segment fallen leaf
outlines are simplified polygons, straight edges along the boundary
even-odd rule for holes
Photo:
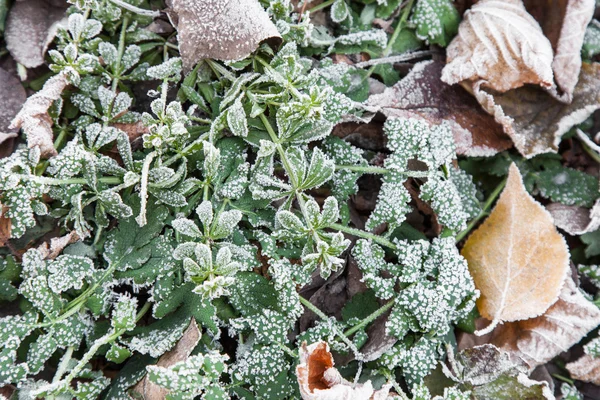
[[[552,216],[557,227],[572,235],[580,235],[595,231],[600,228],[600,200],[598,200],[591,209],[589,209],[582,207],[565,205],[558,203],[551,203],[546,207]]]
[[[263,40],[274,38],[281,39],[276,27],[270,20],[267,14],[257,0],[173,0],[173,8],[178,18],[177,24],[179,47],[185,68],[190,69],[202,59],[209,58],[221,60],[238,60],[244,58],[253,52]]]
[[[584,63],[581,69],[579,79],[574,91],[571,104],[566,104],[556,99],[542,89],[530,86],[509,91],[505,93],[500,93],[484,90],[478,82],[473,87],[474,95],[484,109],[494,116],[497,122],[503,126],[504,130],[512,139],[516,147],[523,156],[530,158],[536,155],[548,152],[556,152],[562,136],[572,127],[584,121],[596,110],[600,108],[600,64],[590,64]]]
[[[17,0],[10,10],[7,18],[5,36],[6,46],[10,53],[17,62],[28,68],[34,68],[44,63],[44,55],[48,46],[52,42],[61,21],[65,16],[67,5],[65,1],[59,5],[47,0]]]
[[[473,82],[480,81],[484,86],[500,92],[504,92],[528,84],[537,84],[543,87],[550,88],[554,85],[552,67],[553,52],[549,40],[545,37],[539,24],[526,10],[521,0],[482,0],[466,11],[460,24],[458,34],[447,48],[447,63],[442,74],[442,80],[450,85],[467,80]]]
[[[15,146],[15,139],[19,136],[15,133],[4,133],[0,132],[0,158],[8,157],[12,153]]]
[[[11,219],[7,217],[4,215],[5,211],[6,210],[2,210],[2,212],[0,216],[0,247],[4,247],[8,241],[11,237],[11,228],[12,226]]]
[[[471,94],[461,87],[457,85],[450,86],[441,81],[442,70],[445,64],[435,61],[424,61],[416,64],[408,75],[394,86],[388,88],[381,94],[369,96],[368,105],[379,108],[383,114],[389,117],[409,117],[423,119],[438,126],[443,120],[449,123],[453,133],[458,154],[469,156],[490,156],[512,147],[512,142],[504,133],[501,125],[495,122],[493,117],[481,108]]]
[[[74,230],[64,236],[52,238],[49,243],[47,242],[42,243],[37,249],[41,254],[43,259],[51,260],[57,258],[63,250],[67,245],[74,243],[82,239],[80,237]]]
[[[370,380],[364,383],[354,385],[350,382],[344,379],[339,372],[334,366],[333,357],[326,342],[320,341],[307,346],[305,341],[299,349],[300,364],[296,368],[296,372],[301,395],[303,400],[383,400],[388,398],[389,392],[391,385],[387,384],[383,385],[381,389],[377,390],[374,389]]]
[[[444,373],[449,377],[470,389],[474,398],[479,400],[516,399],[540,399],[555,400],[548,382],[532,380],[528,376],[528,366],[523,360],[513,357],[507,352],[491,344],[485,344],[462,350],[456,356],[450,364],[451,371],[443,364]],[[451,352],[448,358],[452,360]]]
[[[562,99],[569,103],[572,99],[573,91],[578,80],[581,64],[581,50],[586,29],[593,16],[595,9],[595,0],[566,0],[554,1],[552,5],[534,0],[524,0],[525,7],[540,24],[545,35],[549,40],[554,51],[554,57],[552,63],[552,69],[554,73],[554,79],[558,87],[563,91],[564,95]]]
[[[27,136],[27,144],[29,148],[39,147],[41,151],[41,156],[45,158],[51,157],[57,154],[53,144],[52,120],[48,113],[49,108],[55,100],[59,99],[63,91],[68,84],[66,76],[61,73],[50,78],[44,85],[42,89],[28,98],[22,108],[12,122],[9,128],[22,128]]]
[[[173,349],[163,354],[155,365],[162,367],[169,367],[179,362],[184,361],[188,358],[198,343],[201,337],[201,333],[194,318],[191,318],[191,322]],[[144,400],[161,400],[165,399],[169,391],[162,387],[157,385],[149,380],[147,374],[143,379],[134,386],[132,390],[142,395]]]
[[[572,278],[568,276],[558,300],[542,315],[528,320],[506,323],[497,327],[490,333],[480,337],[469,334],[462,334],[457,340],[459,349],[468,348],[483,343],[490,343],[510,353],[513,358],[523,359],[527,364],[531,368],[544,364],[577,343],[600,324],[600,311],[597,306],[587,300],[577,287]],[[485,321],[477,321],[477,327],[482,326]]]
[[[566,368],[569,372],[572,378],[582,381],[592,383],[596,385],[600,385],[600,358],[595,357],[585,354],[577,360],[573,362],[566,364]]]
[[[9,128],[10,123],[20,110],[27,97],[25,90],[18,78],[1,68],[0,69],[0,97],[2,100],[0,107],[0,144],[9,137],[8,134],[12,133]]]
[[[468,239],[461,253],[466,258],[477,289],[482,293],[476,303],[480,314],[493,322],[479,334],[488,333],[501,322],[517,321],[539,316],[547,310],[557,299],[569,268],[569,252],[564,238],[557,232],[550,214],[526,192],[519,170],[514,163],[510,167],[507,182],[497,204],[487,219]]]

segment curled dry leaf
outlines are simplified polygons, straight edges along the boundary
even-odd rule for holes
[[[595,0],[563,0],[553,3],[551,7],[547,4],[534,0],[524,0],[525,6],[540,24],[544,33],[551,43],[554,53],[554,58],[552,62],[552,69],[554,73],[554,79],[558,87],[565,94],[562,99],[569,103],[572,99],[572,94],[577,82],[581,66],[581,49],[583,42],[586,28],[593,16],[595,8]]]
[[[572,127],[584,121],[596,110],[600,108],[600,64],[583,64],[581,69],[579,79],[574,91],[572,102],[568,105],[556,99],[540,88],[532,87],[525,87],[502,93],[488,91],[482,88],[480,82],[473,86],[474,95],[485,110],[494,116],[514,142],[515,146],[523,156],[530,158],[536,155],[548,152],[556,152],[562,135]]]
[[[173,0],[173,8],[178,18],[177,28],[178,32],[179,47],[185,69],[191,69],[200,59],[209,58],[223,60],[236,60],[246,57],[256,49],[261,41],[271,38],[281,38],[275,26],[270,20],[267,14],[257,0]]]
[[[52,238],[49,243],[45,242],[36,248],[41,254],[44,259],[55,259],[63,250],[67,245],[74,243],[80,240],[82,238],[74,230],[64,236]]]
[[[469,156],[490,156],[512,147],[512,142],[504,133],[501,125],[495,122],[493,117],[484,111],[467,91],[458,85],[450,86],[441,81],[443,63],[434,61],[426,61],[416,64],[406,77],[392,87],[388,88],[381,94],[369,96],[368,106],[379,108],[383,114],[389,117],[409,117],[423,119],[433,124],[439,124],[443,121],[448,121],[452,130],[458,154]]]
[[[41,156],[47,158],[51,157],[57,154],[53,144],[52,120],[48,113],[49,108],[55,100],[59,99],[63,91],[68,84],[66,76],[61,73],[50,78],[44,85],[42,89],[28,98],[21,110],[13,120],[9,128],[22,128],[27,137],[27,144],[29,148],[39,147],[41,152]]]
[[[566,368],[574,379],[592,383],[596,385],[600,385],[600,358],[595,357],[585,354],[577,360],[573,362],[566,364]]]
[[[8,134],[11,133],[9,126],[12,120],[17,114],[21,108],[27,97],[25,90],[20,81],[13,75],[1,68],[0,69],[0,97],[3,101],[0,105],[0,144],[8,138]]]
[[[505,323],[493,330],[490,334],[480,337],[464,334],[458,339],[458,348],[467,348],[482,343],[490,343],[510,353],[513,358],[523,359],[527,364],[531,368],[544,364],[577,343],[600,324],[600,311],[597,306],[587,300],[574,283],[572,278],[568,277],[565,283],[558,300],[541,316],[523,321]]]
[[[572,235],[580,235],[594,231],[600,228],[600,200],[598,200],[591,209],[575,206],[569,206],[558,203],[551,203],[546,208],[551,214],[557,227]]]
[[[519,170],[514,163],[510,167],[507,183],[495,207],[488,218],[468,239],[461,253],[466,258],[477,289],[482,293],[476,304],[480,314],[493,322],[481,334],[489,332],[500,322],[522,320],[538,316],[545,312],[557,299],[569,268],[569,253],[565,240],[557,231],[550,214],[526,192]]]
[[[320,341],[307,346],[306,342],[303,343],[299,351],[300,364],[296,368],[296,372],[301,395],[303,400],[383,400],[388,398],[389,392],[391,385],[384,385],[380,390],[374,390],[371,381],[355,385],[343,378],[334,366],[333,357],[326,342]]]
[[[187,360],[190,355],[199,342],[201,337],[201,332],[198,327],[195,318],[191,318],[191,321],[188,327],[173,349],[163,354],[155,365],[162,367],[169,367],[179,362]],[[140,394],[144,400],[161,400],[165,399],[169,391],[166,389],[151,382],[147,375],[142,380],[135,385],[132,390]]]
[[[28,68],[33,68],[43,64],[45,51],[54,38],[61,20],[65,17],[65,12],[68,5],[64,2],[55,4],[47,0],[17,0],[11,8],[7,18],[5,36],[7,48],[16,61]]]
[[[442,73],[442,80],[450,85],[464,81],[481,81],[485,86],[497,91],[503,92],[529,84],[538,84],[543,87],[549,88],[553,86],[553,73],[551,68],[553,53],[549,40],[545,37],[539,24],[526,10],[521,0],[481,0],[465,13],[463,20],[460,24],[458,34],[447,48],[447,64]]]

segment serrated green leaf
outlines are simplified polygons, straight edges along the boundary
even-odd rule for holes
[[[425,40],[432,44],[437,44],[443,47],[447,46],[452,38],[457,34],[460,21],[460,15],[450,0],[418,0],[411,17],[410,22],[416,26],[416,31],[417,35],[420,39]]]

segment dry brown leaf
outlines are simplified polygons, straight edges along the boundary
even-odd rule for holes
[[[458,85],[450,86],[441,81],[441,75],[444,64],[436,61],[425,61],[416,64],[408,75],[398,83],[387,89],[381,94],[369,96],[368,105],[379,108],[383,114],[389,117],[408,117],[424,119],[436,125],[445,120],[449,123],[453,133],[458,154],[469,156],[490,156],[512,147],[512,142],[503,132],[501,125],[495,122],[493,117],[484,111],[467,91]]]
[[[582,46],[586,28],[593,16],[595,8],[595,0],[554,0],[550,2],[541,2],[537,0],[524,0],[525,7],[540,24],[545,35],[551,43],[554,53],[554,58],[552,64],[555,82],[564,94],[561,98],[567,102],[571,101],[574,88],[577,82],[581,65],[581,56],[580,51]]]
[[[503,92],[529,84],[537,84],[550,89],[553,85],[553,74],[551,66],[553,57],[552,47],[538,23],[526,10],[521,0],[481,0],[465,13],[457,35],[447,48],[447,64],[442,73],[442,80],[450,85],[468,80],[472,82],[481,81],[484,86]]]
[[[296,372],[301,395],[303,400],[383,400],[388,398],[389,392],[391,385],[387,384],[378,390],[374,390],[371,381],[354,385],[342,377],[339,372],[334,366],[333,357],[326,342],[320,341],[307,346],[306,342],[303,343],[299,351],[300,364],[296,368]]]
[[[67,245],[74,243],[82,239],[74,230],[64,236],[52,238],[49,243],[45,242],[36,248],[42,254],[42,258],[51,260],[57,258],[63,250]]]
[[[39,147],[41,152],[41,156],[45,158],[51,157],[57,154],[53,144],[52,120],[48,113],[49,108],[55,100],[59,99],[63,91],[68,84],[66,76],[61,73],[50,78],[44,85],[41,90],[29,97],[23,106],[21,110],[13,120],[9,128],[22,128],[27,136],[27,144],[29,148]]]
[[[28,68],[33,68],[43,64],[45,51],[54,38],[60,22],[64,17],[67,6],[66,2],[53,2],[46,0],[17,0],[11,8],[7,17],[5,35],[6,47],[16,61]]]
[[[491,343],[508,352],[515,358],[522,359],[532,368],[544,364],[577,343],[600,324],[600,310],[594,304],[587,300],[574,283],[572,278],[568,277],[561,292],[559,299],[541,316],[527,320],[507,323],[497,327],[489,334],[479,337],[468,334],[462,334],[457,340],[459,349],[469,348],[484,343]],[[482,326],[486,323],[482,320],[477,320],[477,327]]]
[[[0,247],[4,247],[8,241],[11,237],[11,230],[12,226],[11,219],[7,217],[2,214],[0,217]]]
[[[503,126],[504,130],[512,139],[516,147],[523,156],[530,158],[536,155],[548,152],[556,152],[562,135],[572,127],[584,121],[596,110],[600,108],[600,64],[590,64],[584,63],[581,68],[579,80],[575,88],[572,102],[568,104],[563,103],[556,99],[540,88],[532,87],[524,87],[504,93],[493,92],[484,90],[478,83],[473,86],[475,96],[481,105]]]
[[[185,68],[190,69],[202,59],[207,58],[222,60],[236,60],[244,58],[254,51],[262,41],[272,38],[281,38],[276,28],[257,0],[173,0],[173,8],[178,18],[177,24],[179,47]]]
[[[545,312],[557,299],[569,267],[569,252],[564,238],[557,232],[550,214],[526,192],[519,170],[514,163],[510,167],[507,182],[497,204],[487,219],[468,239],[461,253],[466,258],[476,286],[481,293],[477,303],[480,314],[493,322],[482,333],[490,332],[498,323],[516,321],[536,317]]]
[[[600,228],[600,200],[598,200],[591,209],[575,206],[569,206],[558,203],[551,203],[546,207],[552,216],[557,227],[572,235],[581,235],[590,232],[592,232]]]
[[[582,381],[592,383],[596,385],[600,385],[600,359],[586,354],[585,354],[577,360],[573,362],[566,364],[566,368],[569,372],[572,378]]]
[[[162,367],[169,367],[179,362],[185,361],[190,355],[198,343],[201,337],[201,333],[194,318],[192,318],[188,327],[173,349],[163,354],[155,365]],[[150,381],[146,375],[143,379],[134,386],[132,390],[142,395],[144,400],[164,400],[169,392],[168,390]]]

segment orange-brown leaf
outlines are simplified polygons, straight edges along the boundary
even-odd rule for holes
[[[557,232],[550,214],[526,192],[519,169],[513,163],[510,168],[507,183],[494,210],[481,226],[468,239],[461,253],[467,259],[475,284],[481,295],[477,302],[480,314],[493,322],[485,331],[490,332],[499,322],[523,320],[539,316],[547,310],[557,299],[569,268],[569,252],[564,238]]]
[[[577,360],[573,362],[567,364],[566,367],[570,374],[572,378],[583,381],[592,383],[596,385],[600,385],[600,358],[597,358],[590,355],[585,354]]]

